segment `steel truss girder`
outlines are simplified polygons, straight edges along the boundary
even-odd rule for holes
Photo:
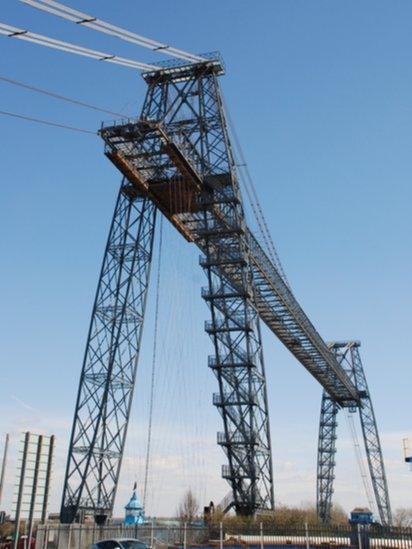
[[[256,292],[256,304],[260,317],[289,350],[335,400],[341,406],[346,407],[351,406],[359,402],[359,396],[353,382],[339,364],[297,301],[288,285],[283,279],[277,268],[270,259],[251,232],[247,231],[246,236],[251,253],[253,275]]]
[[[125,179],[121,185],[108,238],[93,309],[81,375],[68,456],[61,511],[61,522],[72,522],[84,512],[94,513],[96,520],[105,520],[112,512],[124,447],[136,374],[151,263],[156,210],[154,204],[145,198],[137,198],[129,183]]]
[[[382,452],[377,425],[370,394],[359,351],[360,342],[340,342],[329,345],[338,361],[353,381],[360,396],[360,405],[352,407],[352,411],[359,411],[361,425],[371,482],[381,523],[385,525],[391,525],[392,517],[386,476]],[[332,508],[332,500],[336,447],[336,419],[338,407],[335,401],[324,391],[322,397],[319,434],[317,480],[317,509],[319,518],[326,523],[330,521]]]

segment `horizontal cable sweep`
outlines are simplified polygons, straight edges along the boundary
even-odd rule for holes
[[[95,17],[71,8],[53,0],[20,0],[27,4],[38,9],[63,18],[82,26],[116,37],[120,39],[151,50],[157,52],[192,62],[201,62],[207,60],[201,56],[192,54],[163,43],[142,36],[106,22],[98,19]]]
[[[2,23],[0,23],[0,34],[9,37],[33,43],[39,45],[82,56],[109,63],[125,66],[131,68],[147,71],[158,70],[158,67],[110,54],[90,49],[67,42],[54,39],[22,29]]]

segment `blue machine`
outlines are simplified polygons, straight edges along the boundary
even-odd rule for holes
[[[349,521],[350,525],[351,524],[369,525],[374,523],[373,513],[367,508],[355,508],[351,513]]]
[[[370,527],[375,523],[372,512],[367,508],[355,508],[351,513],[349,521],[352,527],[350,538],[351,540],[351,545],[358,549],[370,549]]]

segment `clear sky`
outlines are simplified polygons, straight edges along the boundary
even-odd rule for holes
[[[153,0],[149,2],[72,0],[70,5],[137,32],[193,52],[220,50],[228,70],[221,83],[274,239],[294,292],[325,340],[358,338],[380,428],[393,507],[410,506],[412,474],[402,460],[402,438],[412,434],[410,407],[412,374],[409,347],[411,327],[411,281],[412,5],[409,1],[231,0]],[[0,432],[13,434],[4,505],[11,509],[18,432],[25,429],[57,434],[57,451],[50,510],[58,510],[65,455],[92,301],[120,177],[104,156],[99,138],[0,117],[2,187],[0,205],[1,257]],[[225,460],[215,442],[220,420],[210,401],[217,385],[205,363],[212,347],[202,329],[208,313],[199,295],[205,279],[198,265],[198,254],[166,225],[161,292],[161,317],[150,492],[147,511],[154,514],[172,514],[183,491],[191,485],[202,503],[222,498],[229,488],[220,478],[220,465]],[[318,385],[266,330],[264,339],[268,378],[277,502],[296,504],[314,500],[318,417],[321,392]],[[138,72],[46,49],[0,36],[0,74],[129,115],[138,114],[146,88]],[[157,59],[153,53],[38,12],[14,0],[2,0],[1,21],[89,47],[149,62]],[[151,293],[129,438],[116,511],[120,514],[136,477],[141,485],[144,461],[154,297]],[[27,92],[0,81],[0,109],[96,130],[105,115]],[[366,503],[349,433],[342,414],[337,459],[336,500],[348,509]]]

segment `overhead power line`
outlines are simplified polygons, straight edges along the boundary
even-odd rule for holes
[[[59,128],[93,135],[97,135],[98,134],[94,131],[63,124],[50,121],[42,119],[31,117],[28,116],[1,110],[0,115],[17,118],[23,120],[41,124]]]
[[[6,82],[13,85],[32,91],[49,96],[54,98],[97,111],[105,113],[110,114],[117,117],[124,117],[124,114],[118,113],[117,112],[101,108],[94,105],[53,92],[31,85],[9,78],[8,77],[0,76],[0,81]]]
[[[117,64],[131,68],[148,71],[159,70],[159,67],[120,57],[115,55],[102,52],[75,45],[75,44],[54,39],[12,26],[0,22],[0,34],[13,38],[19,39],[54,49],[87,57],[100,61]]]
[[[22,2],[38,9],[63,18],[82,26],[116,37],[120,39],[148,49],[192,62],[201,62],[206,60],[203,57],[189,53],[166,44],[145,37],[98,19],[93,16],[74,9],[53,0],[21,0]]]

